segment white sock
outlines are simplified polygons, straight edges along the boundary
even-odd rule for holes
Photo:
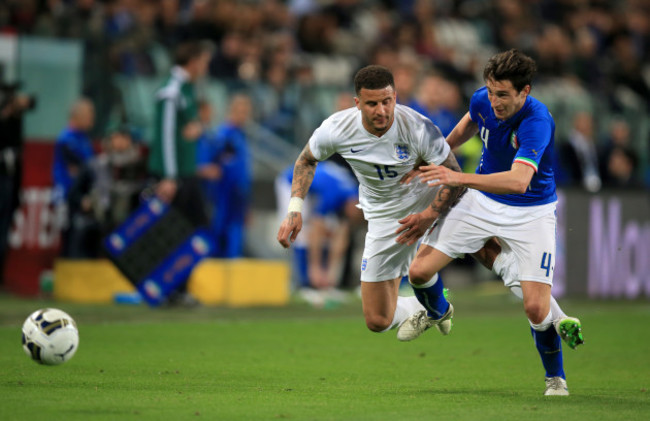
[[[552,320],[554,321],[567,317],[567,316],[560,307],[559,305],[553,296],[551,296],[550,301],[550,308],[552,315]]]
[[[536,324],[529,320],[529,322],[534,331],[545,331],[549,329],[552,325],[553,318],[552,317],[552,311],[551,313],[550,309],[548,314],[542,322],[538,324]]]
[[[412,315],[421,310],[424,310],[424,308],[419,302],[415,296],[406,297],[398,296],[397,303],[393,319],[390,326],[381,332],[385,332],[394,328],[400,325],[407,319]]]

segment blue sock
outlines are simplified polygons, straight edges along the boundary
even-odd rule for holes
[[[413,288],[415,295],[420,303],[424,306],[427,311],[429,317],[435,319],[439,319],[446,313],[449,308],[449,304],[444,296],[443,289],[443,281],[439,274],[437,274],[427,283],[418,286],[411,284]]]
[[[563,367],[563,359],[562,354],[561,339],[552,325],[545,331],[536,331],[531,326],[531,331],[538,351],[542,360],[543,365],[546,371],[546,377],[556,377],[558,376],[566,379]]]

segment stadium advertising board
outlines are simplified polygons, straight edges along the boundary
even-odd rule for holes
[[[560,276],[558,280],[559,292],[575,296],[587,296],[591,298],[629,298],[650,297],[650,195],[645,191],[629,190],[605,191],[595,195],[579,191],[565,190],[561,194],[560,204],[558,208],[558,255],[562,255]]]

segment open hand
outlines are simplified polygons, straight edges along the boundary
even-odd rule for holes
[[[298,234],[302,228],[302,216],[300,212],[289,212],[283,221],[278,232],[277,239],[281,245],[285,248],[289,248],[292,243],[296,240]]]
[[[398,221],[402,225],[397,229],[396,234],[400,234],[399,235],[396,241],[401,244],[411,245],[417,242],[419,238],[423,236],[434,221],[436,219],[423,216],[420,212],[416,214],[412,214]]]
[[[420,166],[420,176],[421,182],[425,182],[430,186],[437,186],[441,185],[454,186],[462,186],[460,178],[462,173],[455,171],[453,171],[446,167],[433,164]]]

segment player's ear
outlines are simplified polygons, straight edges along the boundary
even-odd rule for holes
[[[360,102],[359,98],[355,96],[354,99],[355,105],[359,110],[360,108]]]
[[[526,96],[530,94],[531,89],[531,85],[525,85],[525,86],[522,90],[522,94],[523,92]]]

